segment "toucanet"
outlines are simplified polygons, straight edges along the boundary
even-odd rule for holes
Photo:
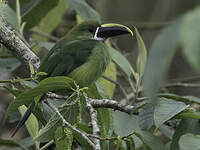
[[[91,21],[87,21],[89,22],[84,22],[76,26],[65,36],[59,41],[55,45],[50,51],[46,57],[41,64],[39,71],[47,73],[47,77],[60,76],[67,76],[75,80],[76,83],[81,87],[85,87],[90,85],[96,81],[104,72],[111,59],[109,52],[109,47],[104,43],[107,38],[130,33],[129,34],[133,35],[133,32],[127,27],[123,25],[119,24],[105,24],[101,25],[97,22]],[[33,101],[18,124],[15,130],[12,135],[13,136],[21,127],[26,121],[32,112],[35,106]]]

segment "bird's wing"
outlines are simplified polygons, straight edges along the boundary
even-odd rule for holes
[[[56,45],[54,50],[51,50],[51,55],[48,55],[44,60],[40,67],[39,71],[45,72],[49,75],[47,76],[57,76],[66,75],[68,74],[76,68],[83,64],[87,61],[89,56],[90,56],[93,49],[96,46],[97,42],[96,40],[88,39],[86,40],[77,40],[69,42],[67,44],[58,46],[60,45],[58,43],[57,47]]]

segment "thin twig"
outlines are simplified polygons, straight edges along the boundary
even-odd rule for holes
[[[42,37],[44,37],[50,40],[51,40],[56,42],[60,39],[58,38],[54,36],[53,36],[41,31],[37,31],[32,29],[31,32],[34,34],[36,34]]]
[[[94,143],[88,138],[87,133],[85,133],[85,132],[78,129],[73,126],[68,122],[67,122],[56,107],[52,104],[47,101],[45,101],[46,104],[55,111],[55,112],[60,118],[64,125],[65,125],[69,128],[83,137],[88,143],[91,147],[93,147],[94,150],[96,147]]]
[[[86,105],[89,111],[89,113],[91,118],[91,122],[93,131],[93,135],[98,136],[100,135],[100,131],[97,120],[97,112],[92,106],[90,102],[90,99],[88,98],[86,93],[83,93],[86,100]],[[96,149],[94,150],[99,150],[101,149],[100,144],[100,140],[96,138],[94,140],[96,147]]]
[[[168,83],[164,85],[165,88],[174,87],[179,87],[192,88],[198,88],[199,87],[200,89],[200,83],[195,83],[197,84],[193,83],[186,83],[178,82],[176,83]]]
[[[127,100],[128,100],[127,93],[120,83],[116,81],[115,81],[108,77],[104,75],[101,76],[104,78],[104,79],[109,81],[114,84],[118,86]]]
[[[54,143],[54,141],[52,140],[50,141],[42,147],[41,146],[40,150],[45,150],[46,149]]]

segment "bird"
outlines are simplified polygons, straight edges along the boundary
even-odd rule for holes
[[[42,62],[39,68],[39,72],[44,72],[48,75],[44,78],[50,77],[61,76],[66,76],[71,78],[81,87],[88,87],[93,83],[100,77],[101,77],[110,61],[111,61],[111,57],[109,52],[109,48],[107,44],[105,44],[106,39],[120,35],[129,34],[133,35],[133,31],[128,27],[124,25],[111,23],[105,24],[100,25],[100,23],[95,21],[86,21],[79,24],[74,27],[71,31],[55,44],[55,45],[49,52]],[[14,136],[17,131],[21,128],[28,118],[34,109],[35,105],[34,100],[29,106],[27,110],[22,118],[19,122],[11,136]]]

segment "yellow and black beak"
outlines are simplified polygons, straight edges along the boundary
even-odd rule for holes
[[[104,24],[99,27],[97,29],[95,33],[95,36],[93,36],[97,39],[104,39],[104,40],[110,37],[112,37],[125,34],[131,34],[133,37],[133,32],[129,27],[119,24]]]

